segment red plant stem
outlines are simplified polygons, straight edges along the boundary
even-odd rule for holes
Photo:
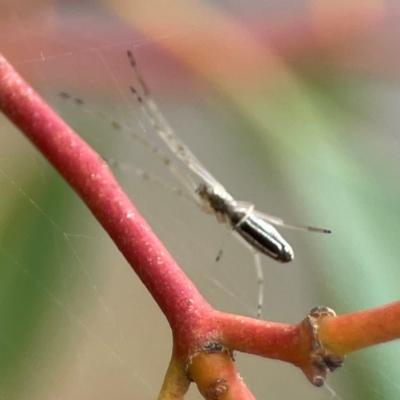
[[[185,369],[192,352],[200,351],[206,339],[204,335],[209,329],[208,323],[204,326],[205,316],[214,314],[213,310],[178,266],[121,189],[108,167],[96,153],[56,114],[47,105],[7,62],[0,53],[0,110],[8,116],[43,154],[78,194],[111,237],[158,304],[170,323],[174,336],[174,350],[171,362],[173,373],[170,378],[167,374],[160,396],[165,399],[173,397],[182,399],[189,383],[185,373]],[[229,380],[230,393],[236,393],[241,400],[254,399],[250,392],[244,387],[238,374],[231,371],[232,359],[219,373]],[[201,372],[198,378],[200,382],[204,382]],[[176,395],[169,392],[171,387]]]
[[[218,323],[219,331],[223,333],[223,342],[226,347],[249,353],[254,354],[273,359],[277,359],[299,365],[299,357],[303,360],[304,354],[308,354],[309,348],[311,341],[311,333],[306,339],[304,336],[304,330],[302,324],[285,324],[259,320],[231,314],[219,313],[219,316],[215,319]]]
[[[321,341],[332,350],[339,355],[344,355],[352,351],[396,339],[400,338],[400,301],[398,301],[384,306],[326,319],[322,321],[319,330],[319,336]]]
[[[17,73],[0,53],[0,108],[8,117],[32,142],[78,194],[111,237],[151,294],[172,326],[180,325],[178,319],[186,320],[194,316],[193,310],[194,306],[200,311],[211,308],[188,278],[178,266],[121,189],[108,167],[101,159],[40,97]]]
[[[165,315],[172,328],[174,337],[174,349],[170,371],[180,397],[187,389],[185,370],[193,355],[203,352],[209,355],[204,345],[218,342],[230,350],[237,350],[290,362],[300,367],[312,383],[320,385],[325,377],[326,370],[320,367],[316,374],[310,351],[312,350],[313,334],[306,318],[302,323],[295,325],[280,324],[217,312],[209,305],[178,266],[121,189],[108,167],[95,152],[52,111],[47,105],[17,73],[0,54],[0,108],[43,154],[78,194],[111,237],[151,294]],[[364,347],[400,337],[400,301],[383,307],[331,318],[322,318],[318,328],[318,340],[325,346],[339,355]],[[232,388],[240,384],[240,379],[231,367],[230,362],[226,362],[222,375],[228,379]],[[201,371],[197,382],[207,384],[213,377],[205,377]],[[252,398],[247,390],[241,399]],[[167,381],[163,387],[167,387],[171,382]]]
[[[195,381],[200,392],[206,399],[241,400],[256,400],[248,388],[241,379],[237,379],[238,372],[231,357],[224,353],[214,353],[210,354],[200,353],[194,357],[189,369],[190,376]],[[217,394],[221,395],[218,398]]]

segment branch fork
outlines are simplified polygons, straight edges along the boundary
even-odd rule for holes
[[[291,363],[301,369],[314,386],[322,386],[328,373],[342,366],[345,354],[365,347],[400,338],[400,302],[369,310],[338,316],[328,307],[315,307],[300,324],[283,324],[219,312],[210,306],[175,262],[124,193],[108,167],[96,153],[69,127],[60,118],[18,74],[0,54],[0,109],[39,150],[82,199],[110,236],[149,291],[167,318],[173,332],[173,347],[171,359],[158,400],[182,400],[191,382],[195,382],[204,398],[211,400],[245,400],[254,398],[240,376],[234,364],[233,351],[240,351]]]

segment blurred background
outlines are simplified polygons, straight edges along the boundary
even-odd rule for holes
[[[132,50],[154,98],[177,133],[236,199],[253,202],[258,209],[294,224],[321,226],[332,230],[332,235],[280,230],[294,248],[296,259],[284,266],[264,257],[265,290],[263,319],[292,323],[302,320],[314,305],[327,305],[342,314],[399,300],[400,174],[400,110],[400,4],[396,1],[370,0],[200,1],[188,0],[78,1],[54,0],[0,1],[0,47],[3,54],[64,119],[108,161],[129,196],[208,301],[217,309],[249,316],[256,315],[257,285],[252,254],[234,238],[213,216],[206,215],[185,196],[174,193],[183,186],[151,151],[134,138],[139,134],[168,153],[128,90],[135,81],[125,51]],[[41,156],[5,118],[1,116],[0,181],[0,399],[156,399],[171,354],[171,335],[166,321],[149,294],[83,204]],[[256,399],[399,399],[400,344],[393,342],[349,355],[343,368],[327,378],[328,387],[315,389],[296,368],[290,365],[243,354],[236,354],[239,369]],[[201,399],[195,387],[191,387],[186,399]],[[214,259],[223,244],[223,257],[217,264]],[[144,180],[142,170],[152,178]]]

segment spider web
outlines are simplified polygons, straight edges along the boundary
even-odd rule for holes
[[[395,301],[399,294],[396,264],[396,200],[399,194],[392,184],[398,168],[395,150],[391,153],[380,143],[381,154],[376,154],[376,140],[371,127],[354,161],[357,137],[341,142],[340,133],[348,131],[349,126],[340,126],[324,136],[307,137],[308,147],[299,151],[299,145],[271,131],[268,137],[262,137],[255,127],[236,114],[234,107],[158,48],[158,42],[168,40],[178,33],[162,33],[156,40],[143,37],[93,2],[75,8],[62,3],[40,4],[35,11],[4,4],[4,34],[0,36],[5,55],[50,104],[113,166],[114,172],[132,200],[211,305],[225,311],[253,316],[256,312],[257,286],[252,255],[231,236],[224,241],[227,229],[170,188],[185,189],[150,151],[132,136],[141,135],[168,154],[128,90],[134,79],[125,52],[132,48],[154,95],[171,125],[232,194],[256,204],[259,209],[300,224],[325,225],[335,233],[331,238],[296,232],[283,232],[295,249],[296,261],[285,267],[264,259],[265,291],[263,318],[283,322],[299,322],[314,305],[327,305],[342,313]],[[0,245],[2,271],[0,344],[2,349],[0,399],[132,399],[156,399],[171,353],[171,333],[163,316],[146,290],[93,217],[35,149],[2,117],[0,161],[2,235]],[[257,398],[298,399],[378,399],[398,397],[399,344],[392,343],[348,356],[344,369],[329,377],[327,389],[316,389],[291,365],[238,353],[238,367]],[[309,93],[311,104],[320,104],[319,114],[326,116],[326,100],[317,90]],[[387,179],[367,185],[368,171],[373,177],[379,165]],[[59,98],[62,91],[82,100],[84,105]],[[399,146],[396,137],[384,137],[387,149]],[[390,88],[379,87],[389,103],[394,99]],[[390,115],[374,124],[395,124]],[[223,242],[223,258],[215,264],[215,258]],[[186,398],[201,399],[194,387]],[[376,203],[375,219],[368,206]],[[158,177],[143,180],[143,173]],[[360,90],[377,89],[364,84]],[[352,122],[359,131],[366,127]],[[319,118],[316,127],[325,126]],[[116,121],[121,129],[111,128]],[[226,12],[240,12],[233,7]]]

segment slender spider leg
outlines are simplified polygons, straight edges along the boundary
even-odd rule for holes
[[[176,165],[154,144],[147,140],[142,136],[129,129],[129,133],[132,138],[138,142],[156,156],[178,179],[186,187],[187,193],[191,196],[184,196],[193,201],[199,206],[203,208],[203,204],[195,192],[198,185],[189,174],[186,174]],[[161,179],[155,175],[147,172],[143,172],[140,168],[134,167],[136,175],[146,179],[148,178],[154,181],[156,181],[163,186],[169,191],[179,193],[180,189],[172,187],[174,185],[169,185]],[[83,100],[72,96],[66,92],[60,92],[60,97],[65,100],[74,102],[76,105],[81,106],[85,104]],[[83,110],[86,114],[99,118],[108,118],[104,113],[99,113],[91,111],[84,107]],[[104,159],[109,165],[113,165],[122,168],[122,166],[126,169],[127,166],[113,159]],[[121,125],[116,121],[109,121],[110,126],[116,131],[122,131],[123,129]]]
[[[254,261],[257,277],[258,293],[257,314],[256,316],[259,320],[261,317],[264,298],[264,275],[262,266],[261,253],[259,252],[254,252],[253,250],[254,256]]]
[[[327,233],[327,234],[331,233],[331,230],[316,227],[308,226],[292,225],[287,223],[283,220],[277,217],[255,210],[252,212],[261,219],[268,222],[273,225],[277,226],[281,226],[288,229],[299,230],[322,233]]]
[[[144,111],[157,133],[173,153],[196,174],[208,184],[213,187],[222,186],[202,164],[186,145],[180,140],[160,111],[157,105],[152,99],[148,88],[137,67],[136,61],[133,56],[132,52],[128,51],[127,54],[136,77],[142,96],[132,85],[130,88],[131,92],[137,97],[138,101],[143,107]]]

